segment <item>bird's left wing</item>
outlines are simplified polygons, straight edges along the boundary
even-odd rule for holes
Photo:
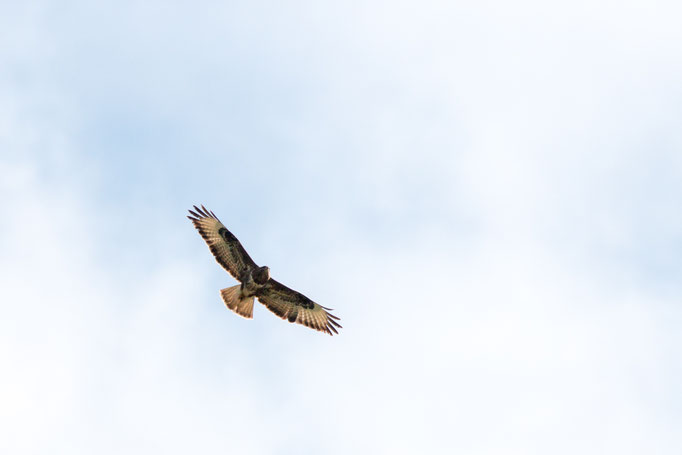
[[[193,216],[188,216],[202,237],[208,245],[218,263],[237,279],[241,281],[242,274],[246,271],[258,267],[245,250],[237,238],[228,230],[225,227],[216,216],[202,205],[201,209],[194,205],[195,211],[189,210],[189,213]]]
[[[338,334],[337,328],[343,327],[337,322],[339,318],[329,313],[330,309],[322,306],[314,302],[302,294],[287,287],[273,279],[270,279],[263,288],[260,289],[256,295],[260,302],[264,304],[267,308],[282,319],[286,319],[290,322],[295,322],[306,326],[329,334],[329,335]]]

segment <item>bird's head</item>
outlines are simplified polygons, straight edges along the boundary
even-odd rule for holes
[[[254,273],[253,271],[253,278],[256,283],[262,285],[266,283],[270,278],[270,271],[269,267],[265,266],[263,266],[258,268]]]

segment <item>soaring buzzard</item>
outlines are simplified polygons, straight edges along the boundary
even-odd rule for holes
[[[257,266],[238,240],[219,220],[214,214],[202,205],[201,210],[196,206],[188,212],[193,216],[188,216],[207,244],[219,264],[242,284],[223,289],[219,291],[226,306],[241,316],[249,319],[253,317],[254,298],[256,298],[271,311],[281,318],[333,335],[341,325],[336,321],[340,319],[329,313],[330,309],[317,304],[302,294],[287,287],[271,278],[269,268]]]

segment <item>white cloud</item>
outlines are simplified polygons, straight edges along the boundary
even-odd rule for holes
[[[680,137],[673,119],[679,110],[679,31],[672,10],[617,4],[574,3],[563,5],[487,3],[458,6],[397,4],[301,5],[270,10],[268,5],[189,10],[178,4],[159,12],[147,5],[104,9],[75,4],[62,12],[45,7],[23,10],[21,27],[1,27],[26,45],[0,49],[15,78],[1,80],[0,146],[0,194],[6,203],[0,243],[0,359],[7,372],[0,377],[0,450],[10,453],[188,451],[254,453],[350,452],[509,453],[678,453],[681,404],[674,394],[680,379],[679,249]],[[194,202],[206,202],[237,234],[257,261],[269,264],[277,278],[336,310],[346,328],[333,339],[284,323],[259,306],[254,322],[239,319],[223,308],[216,292],[233,281],[218,268],[181,212]]]

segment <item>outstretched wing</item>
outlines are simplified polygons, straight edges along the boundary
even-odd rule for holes
[[[270,279],[263,288],[259,290],[256,296],[267,308],[281,318],[286,319],[290,322],[295,322],[320,331],[328,333],[329,335],[338,334],[337,328],[343,327],[337,322],[339,318],[329,313],[330,309],[322,306],[314,302],[302,294],[287,287],[273,279]]]
[[[197,206],[194,206],[194,211],[188,210],[192,216],[188,216],[207,244],[219,264],[229,272],[232,276],[241,281],[242,272],[258,267],[248,254],[235,236],[228,230],[225,227],[212,212],[208,210],[202,205],[200,210]]]

